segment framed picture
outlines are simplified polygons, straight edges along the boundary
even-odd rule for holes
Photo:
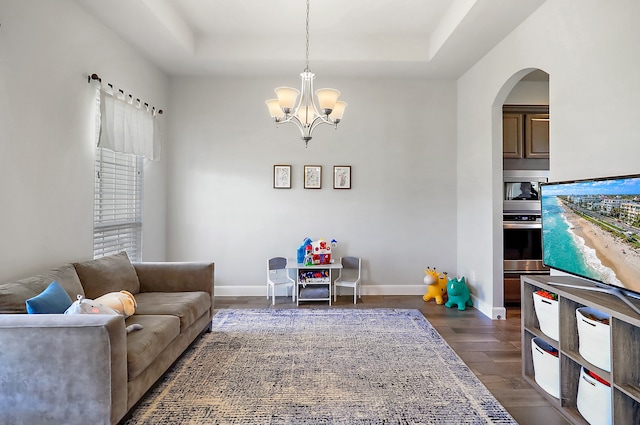
[[[334,189],[351,189],[351,166],[334,166],[333,185]]]
[[[321,189],[322,171],[322,167],[317,165],[304,165],[304,189]]]
[[[291,189],[291,165],[274,165],[273,178],[273,187],[280,189]]]

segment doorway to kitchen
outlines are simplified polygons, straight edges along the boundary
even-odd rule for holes
[[[549,74],[537,68],[524,76],[513,88],[505,100],[503,107],[503,182],[502,186],[503,214],[503,264],[504,306],[519,306],[521,301],[520,286],[520,276],[524,274],[549,274],[549,269],[542,263],[542,245],[541,206],[539,196],[540,184],[547,181],[549,177],[549,126],[550,122],[549,107]]]

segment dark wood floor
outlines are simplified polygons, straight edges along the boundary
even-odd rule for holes
[[[299,307],[292,303],[290,298],[277,297],[275,306],[271,307],[271,300],[264,297],[215,297],[215,309],[233,308],[237,309],[242,308],[404,308],[420,310],[462,359],[517,421],[521,425],[565,425],[569,424],[560,413],[551,406],[544,397],[523,380],[521,373],[521,321],[519,308],[508,308],[506,320],[494,321],[472,308],[462,311],[447,308],[432,302],[424,302],[420,296],[365,296],[354,306],[352,296],[343,296],[331,307],[326,303],[301,303]]]

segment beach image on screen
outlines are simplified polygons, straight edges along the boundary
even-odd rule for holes
[[[542,187],[543,254],[544,263],[550,267],[612,285],[640,292],[640,176],[615,179],[566,183],[553,183]]]

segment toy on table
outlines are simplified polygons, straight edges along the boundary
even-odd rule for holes
[[[446,308],[450,308],[456,304],[459,310],[465,310],[467,306],[472,307],[473,303],[471,299],[470,292],[464,277],[458,278],[450,278],[447,287],[448,300],[445,304]]]
[[[306,247],[311,245],[312,240],[310,238],[306,237],[303,241],[301,245],[297,248],[297,257],[296,259],[298,264],[305,264]]]
[[[435,299],[436,304],[440,305],[444,303],[444,297],[447,296],[447,285],[448,281],[446,272],[441,274],[435,269],[428,267],[425,271],[424,283],[427,285],[427,290],[422,299],[426,302]]]
[[[311,266],[309,265],[313,265],[313,260],[312,249],[311,245],[307,245],[305,248],[304,263],[304,265]]]
[[[322,239],[314,241],[307,237],[297,249],[297,262],[308,266],[313,265],[319,265],[330,264],[334,262],[331,253],[332,247],[336,247],[337,243],[336,239],[332,239],[330,243]]]
[[[320,239],[311,243],[312,251],[312,261],[314,265],[330,264],[332,263],[331,256],[331,244],[327,242],[323,239]]]

